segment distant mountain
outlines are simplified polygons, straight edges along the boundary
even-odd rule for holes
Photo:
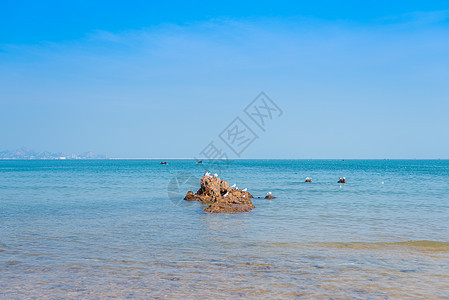
[[[39,152],[25,148],[20,149],[0,151],[0,159],[60,159],[104,159],[108,158],[104,155],[98,154],[91,152],[87,152],[79,154],[51,153],[53,152],[43,151]]]

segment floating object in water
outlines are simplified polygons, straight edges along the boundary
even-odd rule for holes
[[[384,182],[381,182],[381,184],[384,184]]]
[[[345,177],[341,178],[340,178],[338,182],[339,183],[347,183]]]
[[[203,162],[201,160],[196,163],[201,164],[203,163]]]
[[[169,163],[165,161],[164,163],[164,161],[159,163],[162,165],[167,165]]]
[[[311,183],[312,182],[312,178],[306,177],[305,182],[307,182]]]

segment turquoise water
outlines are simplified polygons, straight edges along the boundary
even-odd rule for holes
[[[169,160],[169,165],[161,165],[155,160],[84,160],[80,161],[0,161],[0,298],[62,298],[144,297],[157,298],[311,298],[344,298],[377,299],[405,297],[449,298],[449,160],[234,160],[219,174],[221,178],[245,188],[255,196],[263,196],[270,190],[277,198],[273,200],[254,199],[255,209],[248,213],[231,215],[205,213],[201,204],[182,201],[187,189],[199,189],[199,179],[208,163],[201,165],[192,160]],[[176,179],[191,178],[187,184],[174,185]],[[344,175],[349,183],[341,185],[336,182]],[[304,177],[312,177],[313,184],[304,183]]]

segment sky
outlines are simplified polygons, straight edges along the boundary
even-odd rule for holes
[[[238,116],[259,137],[240,154],[240,158],[449,158],[449,3],[445,1],[247,1],[210,2],[144,1],[13,1],[0,2],[0,150],[25,147],[41,151],[76,153],[88,151],[124,158],[197,158],[211,141],[231,157],[237,157],[218,136]],[[263,90],[282,111],[282,115],[268,120],[264,132],[243,111]]]

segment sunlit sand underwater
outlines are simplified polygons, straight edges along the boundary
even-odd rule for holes
[[[219,173],[220,177],[249,191],[255,196],[264,196],[269,191],[278,198],[272,200],[254,199],[255,209],[248,213],[236,214],[211,214],[203,212],[204,205],[181,200],[191,185],[180,185],[175,192],[169,182],[181,174],[189,174],[199,189],[199,179],[210,164],[206,161],[201,165],[192,160],[168,160],[168,165],[161,165],[155,160],[88,160],[82,161],[0,161],[0,298],[171,298],[189,299],[200,298],[306,298],[361,299],[410,298],[449,299],[449,160],[235,160]],[[347,184],[336,183],[341,176],[346,176]],[[305,177],[312,177],[312,183],[304,183]]]

